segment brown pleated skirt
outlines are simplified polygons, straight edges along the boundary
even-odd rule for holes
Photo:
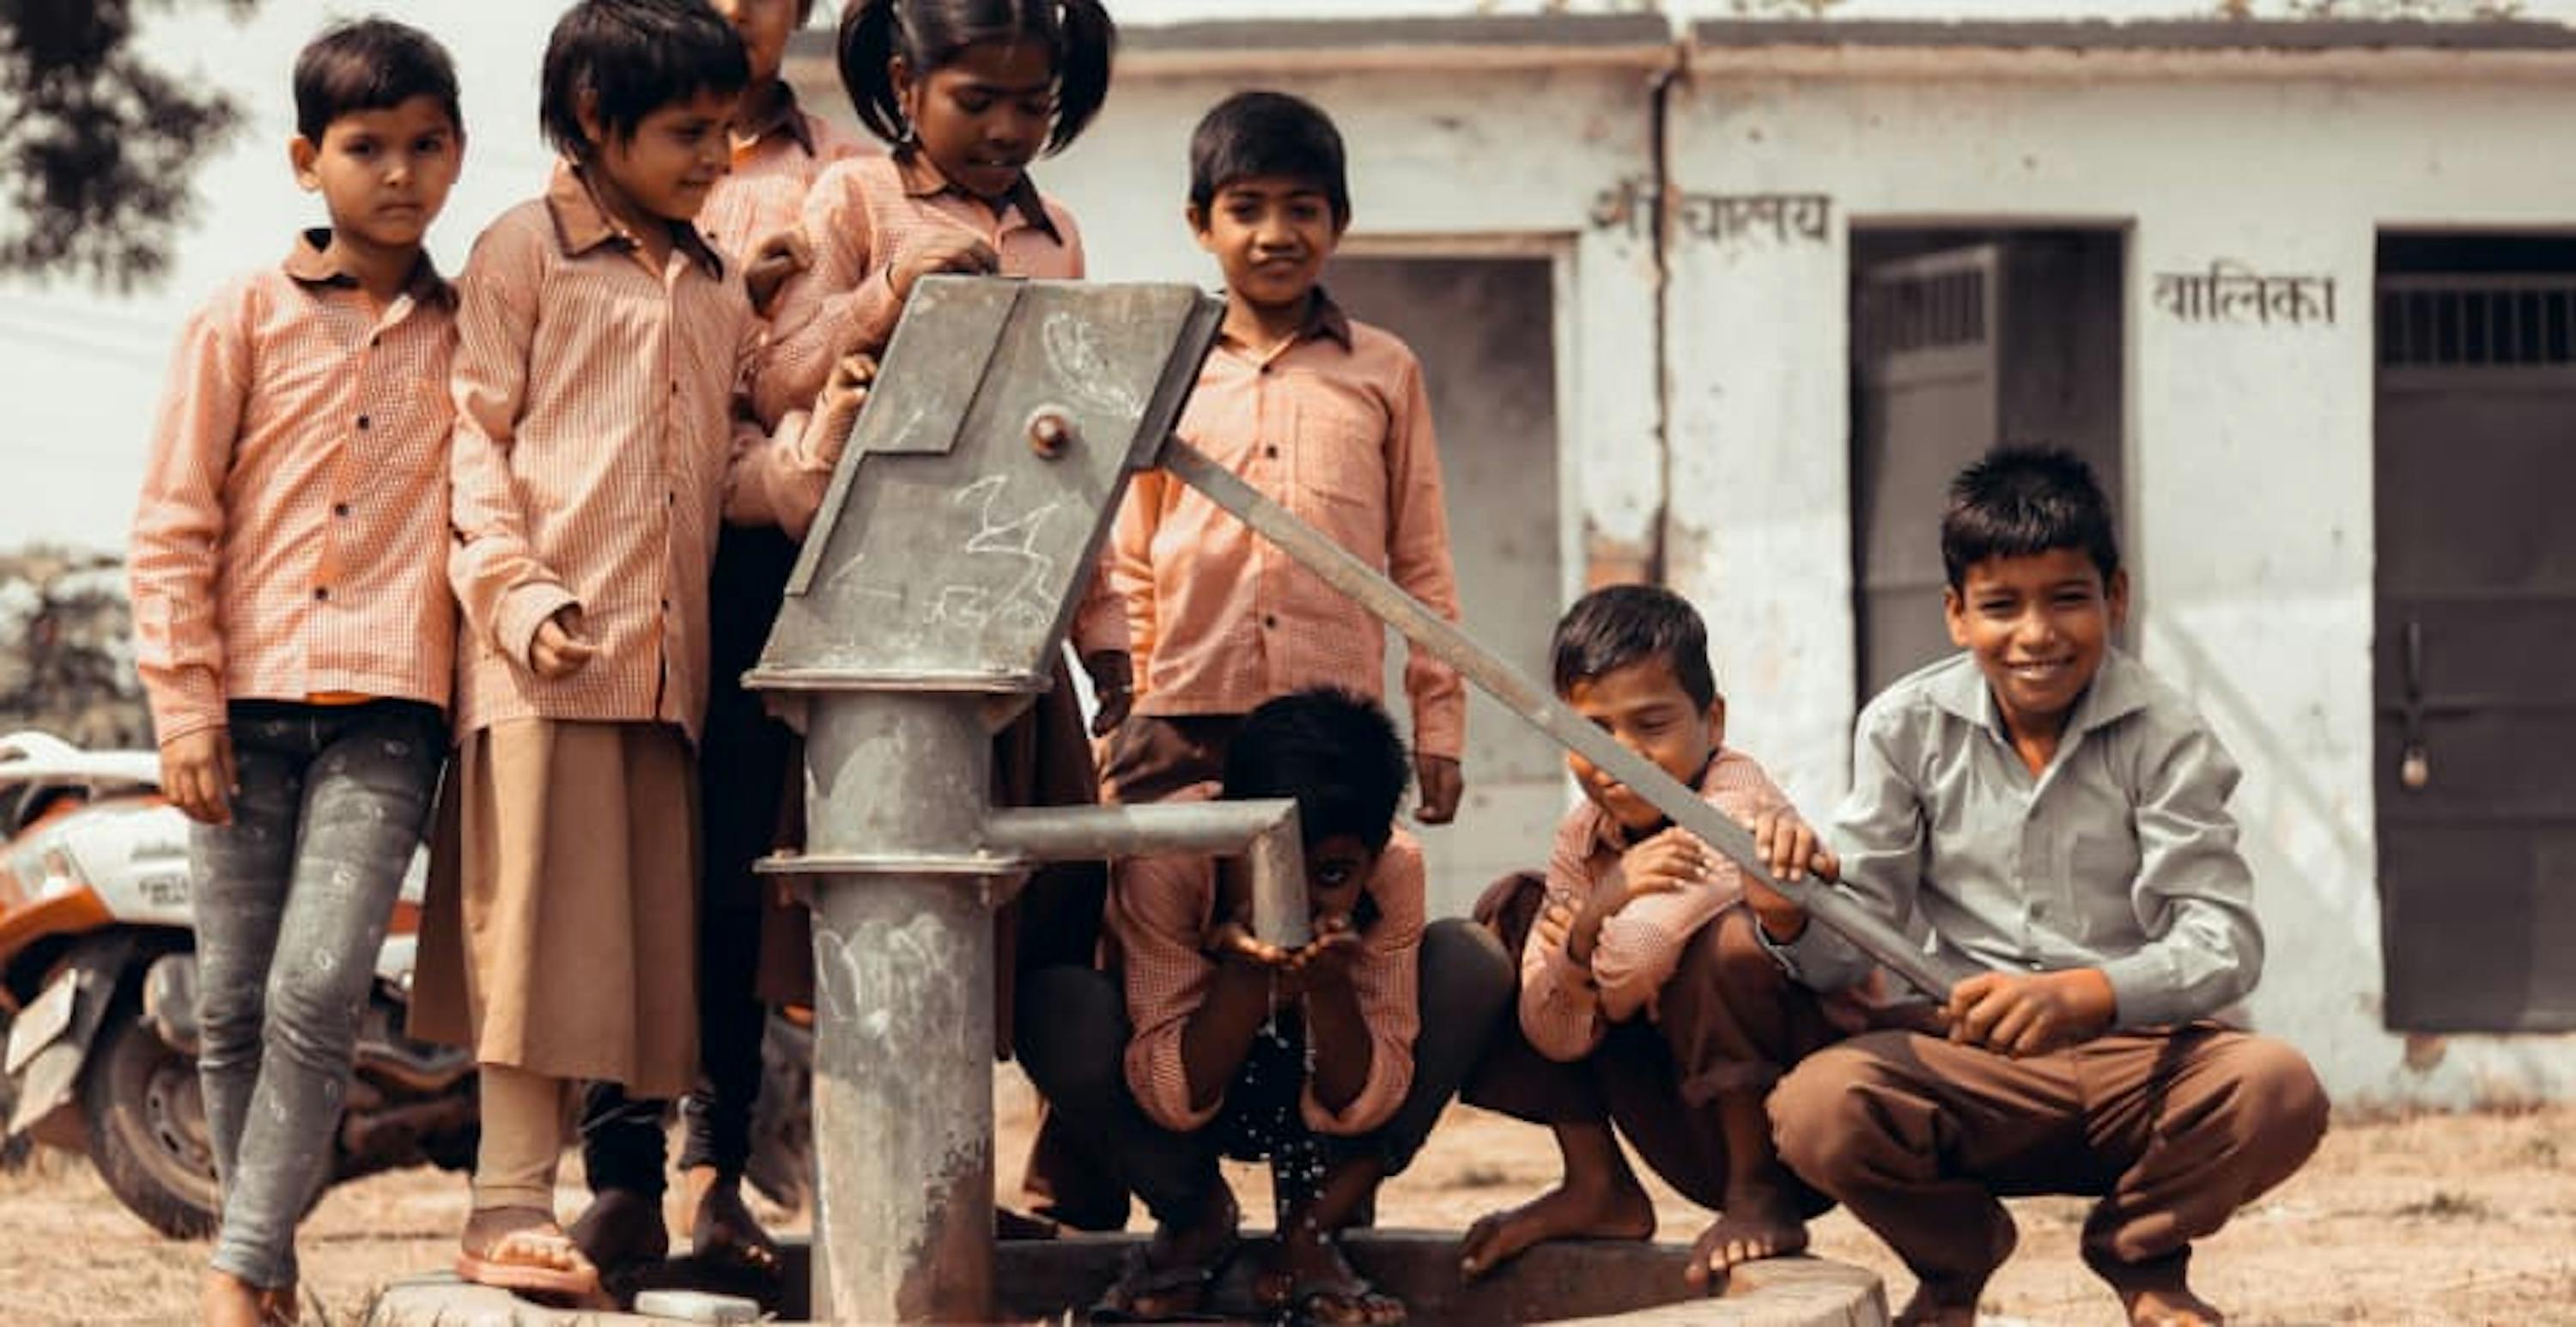
[[[527,719],[503,722],[467,735],[452,765],[438,816],[410,1020],[415,1037],[472,1048],[477,1059],[553,1076],[617,1082],[640,1097],[677,1098],[697,1075],[696,926],[698,802],[693,759],[681,733],[668,725]]]

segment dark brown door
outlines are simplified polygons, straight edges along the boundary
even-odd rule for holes
[[[2409,1031],[2555,1031],[2576,1028],[2576,503],[2576,277],[2388,276],[2380,280],[2376,463],[2375,795],[2389,1027]]]

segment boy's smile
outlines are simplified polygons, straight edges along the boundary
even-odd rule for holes
[[[383,250],[416,247],[444,203],[461,167],[462,137],[439,98],[424,93],[388,108],[350,112],[331,120],[318,144],[297,137],[289,149],[298,180],[306,189],[322,193],[336,234]]]
[[[1201,247],[1217,258],[1230,292],[1247,304],[1266,311],[1302,311],[1342,233],[1325,190],[1315,181],[1283,176],[1257,176],[1226,181],[1203,211],[1193,206],[1188,217]]]
[[[597,168],[623,202],[649,217],[685,222],[695,219],[715,184],[731,170],[730,126],[739,98],[735,95],[702,90],[691,98],[661,106],[644,116],[630,137],[601,133],[592,122],[584,126],[595,146]],[[630,225],[641,218],[625,216]]]
[[[2107,583],[2087,552],[2070,546],[2028,555],[1991,557],[1966,568],[1959,586],[1945,591],[1945,613],[1953,642],[1974,655],[2007,726],[2019,737],[2052,737],[2061,731],[2066,717],[2098,671],[2113,631],[2125,620],[2128,593],[2125,572],[2114,572]]]
[[[1702,709],[1682,686],[1669,660],[1658,655],[1615,668],[1596,678],[1574,681],[1564,697],[1569,706],[1627,748],[1686,785],[1699,776],[1723,741],[1725,705],[1722,696]],[[1622,782],[1578,754],[1568,753],[1568,765],[1586,795],[1628,831],[1647,830],[1664,821],[1663,813]]]

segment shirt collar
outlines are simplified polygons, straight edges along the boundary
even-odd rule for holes
[[[755,144],[774,134],[784,133],[809,157],[817,156],[818,149],[811,127],[797,100],[792,86],[783,79],[776,83],[778,94],[771,113],[754,122],[739,125],[743,145]]]
[[[1306,341],[1328,339],[1338,342],[1346,352],[1355,347],[1352,325],[1347,315],[1321,284],[1313,288],[1308,309],[1304,320],[1289,341],[1273,349],[1266,358],[1284,353],[1287,348]]]
[[[599,204],[578,166],[571,162],[558,160],[545,197],[564,255],[577,256],[604,245],[635,246],[638,240]],[[725,261],[692,225],[684,222],[666,221],[673,244],[713,277],[722,280]]]
[[[967,191],[949,181],[917,146],[903,146],[894,151],[892,158],[907,197],[920,199],[952,191],[963,198],[973,198]],[[1027,225],[1042,232],[1061,246],[1064,241],[1032,180],[1024,171],[1004,199],[1006,205],[1018,212]]]
[[[333,233],[327,228],[311,228],[300,233],[281,266],[287,276],[306,286],[353,288],[359,284],[358,277],[331,256],[329,248]],[[418,306],[451,306],[454,298],[452,286],[440,275],[426,250],[421,251],[403,289]]]
[[[2140,666],[2116,648],[2106,648],[2099,669],[2071,712],[2063,736],[2072,737],[2091,732],[2147,707],[2151,698]],[[1972,654],[1961,653],[1954,665],[1931,678],[1926,694],[1942,710],[2002,734],[2005,730],[1983,671]]]

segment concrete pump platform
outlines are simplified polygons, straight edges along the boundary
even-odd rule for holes
[[[1738,1270],[1724,1297],[1685,1298],[1682,1277],[1688,1245],[1576,1240],[1540,1245],[1480,1284],[1462,1285],[1454,1268],[1456,1235],[1414,1231],[1370,1231],[1351,1236],[1344,1245],[1356,1268],[1412,1307],[1414,1324],[1492,1327],[1515,1323],[1636,1324],[1645,1327],[1883,1327],[1890,1319],[1878,1277],[1858,1268],[1814,1258],[1769,1259]],[[1142,1237],[1119,1235],[1002,1242],[997,1246],[998,1319],[1013,1322],[1058,1322],[1098,1299]],[[631,1314],[550,1309],[438,1273],[389,1284],[366,1320],[367,1327],[636,1327],[674,1321]],[[787,1246],[788,1301],[775,1306],[786,1322],[803,1313],[808,1264],[805,1245]],[[1249,1300],[1247,1274],[1237,1273],[1219,1282],[1214,1310],[1242,1312],[1245,1321],[1266,1321]],[[673,1288],[692,1285],[689,1261],[680,1258],[646,1284]]]

